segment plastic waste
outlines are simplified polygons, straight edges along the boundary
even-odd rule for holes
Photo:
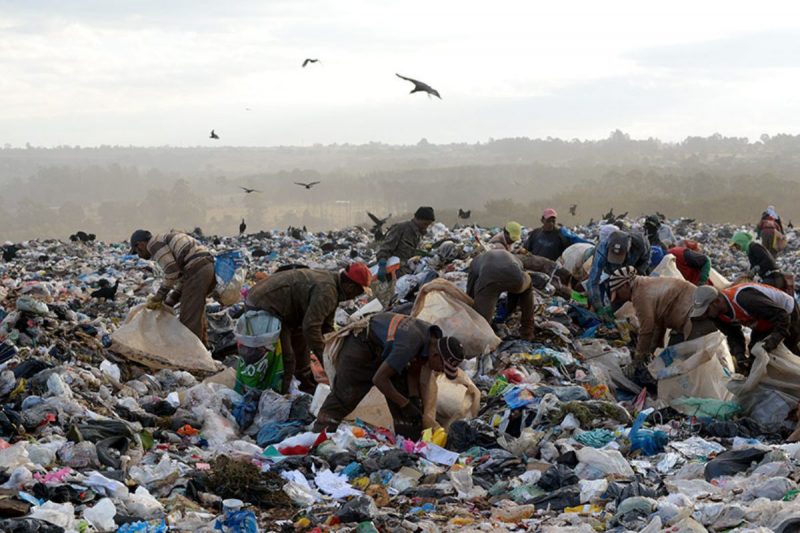
[[[721,476],[731,476],[737,473],[748,469],[752,464],[761,461],[766,453],[764,450],[754,448],[726,451],[719,454],[712,460],[706,464],[705,471],[705,479],[709,481]]]
[[[634,472],[629,464],[619,452],[615,450],[600,450],[589,447],[584,447],[576,452],[579,462],[575,470],[576,475],[581,479],[599,479],[609,475],[633,476]]]
[[[252,511],[246,510],[228,511],[214,523],[214,529],[223,533],[258,533],[259,531],[256,516]]]
[[[132,308],[124,323],[111,335],[112,343],[111,350],[138,363],[154,369],[161,369],[165,368],[201,372],[214,372],[217,368],[209,352],[198,338],[180,322],[176,316],[165,310],[147,310],[143,305]]]
[[[665,432],[658,430],[649,430],[641,429],[646,419],[653,412],[652,408],[643,411],[638,414],[630,432],[629,437],[631,441],[631,451],[641,450],[645,456],[651,456],[662,452],[669,440],[668,436]]]
[[[103,498],[93,506],[85,510],[83,516],[97,531],[101,532],[116,531],[116,524],[114,520],[117,510],[112,500],[108,498]]]

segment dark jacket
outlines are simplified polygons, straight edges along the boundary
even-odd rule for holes
[[[339,303],[347,299],[341,287],[340,276],[335,272],[307,269],[299,269],[276,273],[255,285],[247,297],[247,305],[264,310],[280,318],[283,327],[292,329],[301,328],[308,347],[320,358],[324,348],[323,331],[331,331],[335,313]]]
[[[553,261],[557,260],[570,245],[580,243],[589,243],[589,241],[582,239],[562,225],[551,231],[547,232],[541,227],[534,230],[529,234],[525,242],[525,247],[531,254],[547,258]]]
[[[525,284],[525,279],[527,275],[523,269],[522,260],[516,255],[504,250],[489,250],[472,260],[470,267],[467,284],[467,294],[472,298],[483,289],[491,285],[499,287],[504,291],[515,292]]]
[[[376,255],[378,260],[387,260],[393,256],[397,256],[401,262],[398,272],[398,276],[410,273],[411,271],[406,262],[417,254],[417,250],[422,236],[417,226],[413,220],[408,221],[396,224],[389,230],[385,238],[381,244]]]
[[[792,323],[797,314],[788,312],[784,306],[763,292],[752,288],[742,289],[735,302],[751,316],[762,324],[767,323],[772,327],[769,331],[760,332],[776,337],[776,343],[785,339],[792,334],[792,328],[798,325]],[[721,332],[726,335],[731,353],[735,356],[739,357],[745,353],[745,338],[740,324],[735,321],[733,310],[729,305],[727,311],[713,322]],[[752,332],[751,345],[756,338],[757,332]],[[757,336],[763,339],[763,334]]]
[[[751,242],[749,246],[747,254],[751,269],[757,269],[759,275],[762,279],[766,279],[775,276],[780,270],[775,259],[769,251],[761,244],[757,242]]]
[[[386,312],[377,314],[370,319],[368,336],[371,346],[375,347],[382,359],[396,372],[401,375],[411,361],[416,358],[427,360],[431,337],[441,338],[442,332],[438,327],[423,321],[399,314]]]

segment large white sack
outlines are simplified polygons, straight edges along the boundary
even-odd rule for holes
[[[165,310],[149,310],[142,304],[131,309],[125,321],[111,336],[112,343],[111,350],[130,360],[153,369],[170,369],[205,372],[213,372],[217,370],[217,365],[199,338],[181,323],[175,315]]]
[[[446,336],[453,336],[461,342],[464,348],[466,358],[473,358],[490,352],[497,348],[501,342],[485,319],[472,308],[473,303],[471,298],[449,281],[442,279],[436,279],[423,286],[419,292],[412,311],[411,316],[438,326]]]
[[[593,260],[594,244],[586,243],[577,243],[566,248],[557,262],[562,266],[578,281],[583,281],[588,278]]]
[[[676,353],[672,364],[667,366],[658,354],[648,366],[650,373],[658,378],[658,401],[668,405],[674,400],[683,397],[708,398],[726,401],[732,399],[733,395],[728,389],[727,385],[734,370],[733,361],[724,335],[717,330],[702,337],[674,345]]]

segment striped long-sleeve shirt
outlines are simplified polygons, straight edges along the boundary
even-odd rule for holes
[[[184,233],[172,232],[153,236],[146,247],[151,255],[152,260],[157,262],[163,272],[164,276],[157,295],[163,299],[171,290],[180,291],[182,275],[212,258],[209,251],[192,237]]]

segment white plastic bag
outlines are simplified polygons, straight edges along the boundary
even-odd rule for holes
[[[702,337],[674,345],[676,354],[671,365],[666,365],[662,357],[656,355],[648,367],[649,372],[658,379],[658,400],[667,404],[680,397],[711,398],[728,402],[733,396],[726,386],[734,370],[733,361],[723,334],[715,331]]]
[[[252,348],[257,348],[266,347],[270,350],[279,339],[281,331],[281,323],[278,318],[264,311],[247,311],[237,320],[234,333],[237,341],[243,345]]]
[[[112,343],[110,350],[126,358],[153,369],[174,369],[192,372],[214,372],[218,368],[208,351],[198,337],[182,324],[176,316],[165,310],[147,310],[143,304],[132,308],[124,323],[111,335]]]
[[[442,279],[437,279],[428,283],[420,289],[412,311],[411,316],[438,326],[445,335],[457,338],[463,345],[466,358],[473,358],[492,351],[497,348],[501,342],[485,319],[472,308],[473,302],[469,297],[449,281]]]

